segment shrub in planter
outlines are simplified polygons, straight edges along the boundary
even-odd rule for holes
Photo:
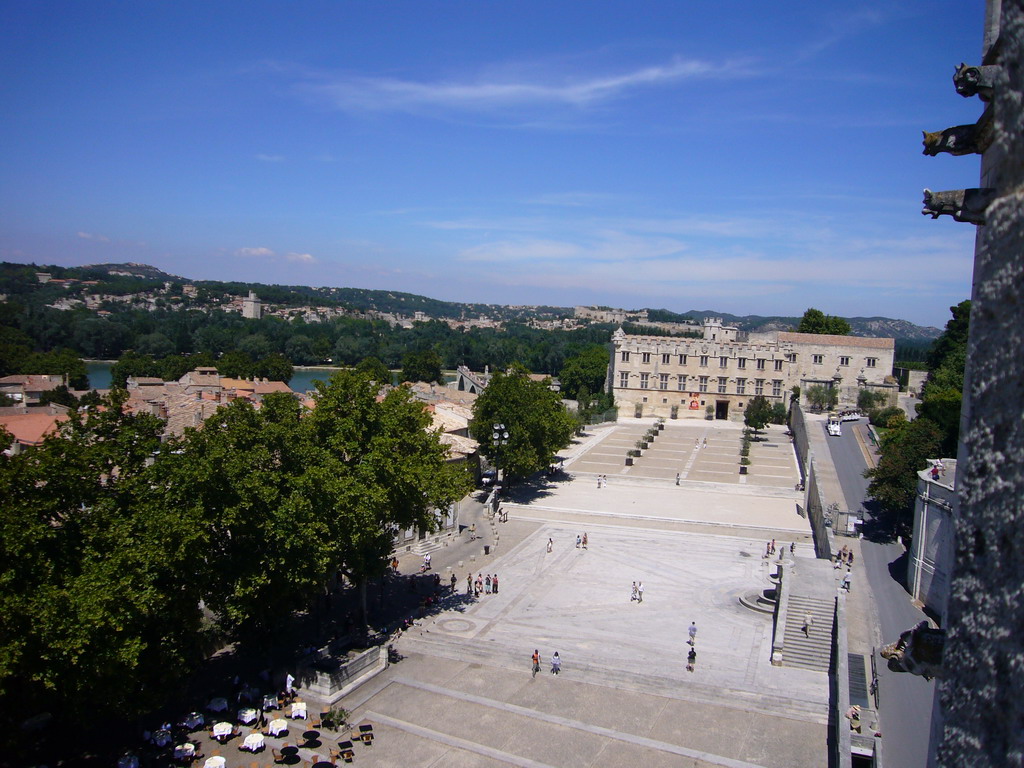
[[[750,465],[750,459],[745,456],[740,459],[740,464],[746,466],[746,465]]]

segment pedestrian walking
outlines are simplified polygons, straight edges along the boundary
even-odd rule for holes
[[[491,591],[491,577],[489,573],[485,578],[485,593],[490,595]]]
[[[697,626],[695,621],[691,621],[691,623],[688,629],[688,636],[689,634],[688,644],[695,647],[695,640],[697,633]]]
[[[467,585],[466,594],[469,595],[473,594],[473,582],[471,574],[467,574]]]
[[[687,656],[687,663],[686,668],[688,672],[693,672],[695,668],[696,654],[695,648],[691,648]]]
[[[582,537],[582,547],[583,549],[587,549],[588,545],[588,535],[585,531]]]
[[[638,603],[642,603],[643,601],[644,587],[642,581],[637,583],[637,595],[638,595],[637,599]]]
[[[766,551],[764,557],[766,558],[770,557],[771,553],[771,546],[770,542],[766,542]]]
[[[776,551],[776,542],[774,538],[773,538],[770,543],[770,553],[774,555]]]
[[[701,439],[697,438],[695,440],[695,449],[699,449],[700,447],[700,440]]]
[[[631,591],[631,601],[637,600],[638,594],[638,590],[636,581],[633,581]]]
[[[470,539],[471,541],[476,539],[476,528],[475,521],[470,527]]]
[[[557,676],[560,672],[561,660],[558,652],[556,651],[553,655],[551,659],[551,673]]]
[[[791,542],[790,547],[790,554],[793,554],[795,551],[795,542]]]
[[[707,448],[707,440],[705,436],[703,439],[702,448]]]
[[[810,611],[806,611],[805,614],[803,624],[801,628],[805,635],[805,636],[809,638],[810,629],[813,624],[813,617]]]
[[[852,550],[852,549],[848,551],[847,558],[847,563],[849,567],[853,567],[852,566],[854,559],[854,554]]]
[[[451,586],[451,590],[454,595],[457,587],[457,578],[453,571],[450,581]]]
[[[576,548],[580,548],[582,541],[581,536],[578,534],[576,538]]]
[[[851,572],[848,570],[844,576],[842,583],[842,587],[849,593],[851,586]]]
[[[535,649],[535,650],[532,656],[532,677],[535,678],[537,674],[540,670],[540,660],[539,650]]]
[[[553,542],[552,538],[549,538],[547,545],[547,552],[551,554],[553,547]]]
[[[498,575],[495,573],[492,578],[492,593],[497,595],[498,591]]]
[[[678,487],[680,484],[681,476],[680,472],[677,472],[675,478],[675,483]]]

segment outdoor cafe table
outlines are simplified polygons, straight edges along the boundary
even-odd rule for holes
[[[249,724],[253,722],[257,719],[257,711],[252,708],[245,708],[238,711],[238,720],[244,724]]]
[[[214,756],[207,758],[204,764],[204,768],[224,768],[227,760],[222,756]]]
[[[195,755],[195,745],[187,742],[186,743],[176,746],[174,750],[174,760],[191,760]]]
[[[172,741],[171,733],[167,730],[161,729],[156,731],[153,737],[153,743],[157,746],[163,748]]]
[[[294,719],[306,719],[307,715],[306,702],[293,702],[291,710],[291,717]]]
[[[208,710],[215,712],[222,712],[228,710],[228,703],[226,698],[222,697],[212,699],[209,703]]]
[[[274,710],[278,708],[278,700],[276,695],[265,695],[263,697],[262,708],[265,710]]]
[[[138,768],[139,764],[137,756],[129,754],[121,757],[118,761],[118,768]]]
[[[218,739],[224,737],[230,737],[233,732],[234,726],[230,723],[226,722],[221,722],[214,725],[212,734],[215,739]]]
[[[187,715],[182,719],[181,724],[185,726],[189,731],[193,731],[205,724],[205,718],[201,713],[193,712]]]
[[[261,733],[253,732],[246,736],[241,748],[253,752],[263,749],[265,745],[264,737]]]
[[[269,735],[277,736],[282,733],[286,733],[288,729],[288,725],[286,719],[281,718],[270,721],[268,728]]]

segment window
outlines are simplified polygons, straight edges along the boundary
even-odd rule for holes
[[[740,369],[745,369],[746,367],[746,358],[742,357],[738,357],[740,358],[737,358],[737,367]]]
[[[783,383],[782,380],[773,380],[772,385],[772,396],[776,397],[780,397],[782,394],[782,387]]]
[[[620,358],[622,362],[628,362],[630,358],[630,352],[628,351],[622,351],[621,354],[621,358]]]
[[[699,379],[699,392],[708,392],[708,378],[710,377],[704,376],[700,376]]]
[[[669,374],[660,374],[660,378],[659,387],[662,390],[668,390],[668,382]]]
[[[679,377],[677,384],[677,389],[680,391],[685,391],[686,387],[686,375],[682,374]]]
[[[779,359],[774,361],[774,370],[777,371],[782,371],[783,369],[783,360]]]
[[[720,356],[719,359],[719,366],[722,368],[726,368],[728,363],[728,357],[726,356]]]
[[[877,363],[877,358],[872,357],[868,357],[866,360],[866,367],[871,368],[876,367]]]
[[[840,365],[843,366],[849,366],[850,362],[850,357],[848,356],[841,356],[840,359]]]
[[[792,353],[788,354],[787,359],[792,363],[796,363],[797,361],[797,354],[795,353]]]
[[[819,365],[823,363],[823,354],[813,354],[812,359],[813,364]]]
[[[708,365],[708,359],[709,359],[707,355],[704,355],[700,356],[700,367],[707,367]]]
[[[764,379],[755,379],[755,390],[754,395],[763,395],[764,391]]]
[[[756,360],[756,366],[757,370],[765,370],[766,359],[761,358]]]
[[[727,377],[718,377],[718,393],[725,394],[727,386]]]
[[[736,386],[737,394],[741,395],[745,394],[746,380],[745,378],[737,378],[736,382]]]
[[[619,386],[622,388],[628,388],[628,383],[629,371],[620,371],[620,375]]]
[[[687,361],[687,355],[685,354],[680,354],[678,355],[679,361],[679,365],[684,366],[686,365]]]
[[[670,354],[664,353],[661,356],[661,360],[662,364],[667,365],[670,363]]]
[[[642,363],[646,364],[650,363],[651,359],[651,353],[647,352],[643,352],[645,353],[642,353]]]
[[[649,373],[640,373],[640,389],[647,389],[648,387]]]

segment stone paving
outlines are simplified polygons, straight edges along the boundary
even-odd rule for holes
[[[433,560],[445,581],[453,568],[462,589],[467,573],[499,573],[500,591],[420,621],[396,643],[405,657],[341,702],[358,717],[373,722],[378,735],[373,746],[358,749],[355,762],[364,765],[543,766],[609,766],[642,761],[645,766],[818,766],[826,764],[828,681],[823,672],[771,666],[772,618],[744,609],[737,600],[742,593],[768,585],[764,541],[797,542],[796,558],[814,558],[806,521],[797,513],[796,468],[788,438],[771,431],[762,464],[765,484],[742,483],[737,470],[740,430],[730,423],[696,422],[667,426],[650,464],[626,468],[621,459],[648,425],[629,423],[592,431],[563,455],[570,478],[504,502],[510,523],[478,522],[483,539],[437,551]],[[687,627],[692,619],[698,623],[696,671],[686,671]],[[546,663],[536,679],[530,673],[530,655],[536,647]],[[556,649],[563,659],[562,673],[552,676],[547,663]],[[633,580],[645,583],[643,603],[629,599]],[[576,535],[588,533],[588,549],[576,547]],[[407,555],[401,567],[412,569],[419,561]],[[598,474],[608,475],[607,487],[597,488]]]

